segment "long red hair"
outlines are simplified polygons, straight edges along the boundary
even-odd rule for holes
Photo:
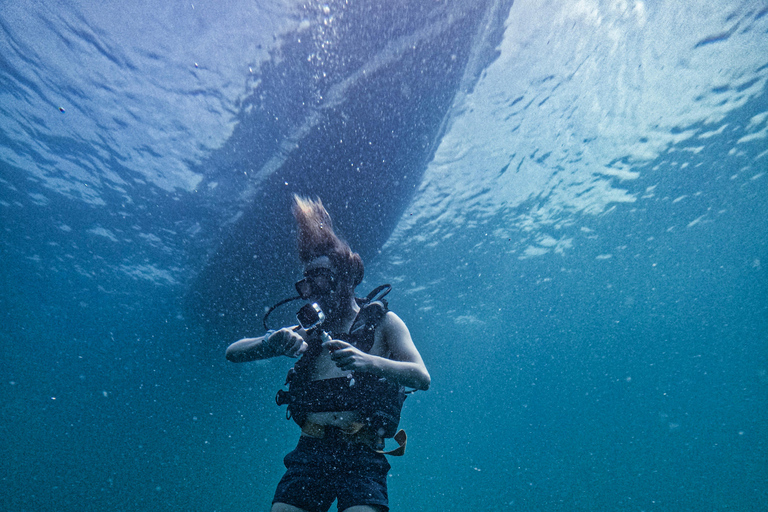
[[[320,199],[313,200],[294,195],[294,202],[292,210],[298,226],[298,250],[301,261],[306,264],[321,256],[327,256],[331,261],[337,274],[341,281],[353,287],[359,285],[364,275],[364,267],[361,257],[356,253],[352,251],[348,244],[335,234],[331,218]]]

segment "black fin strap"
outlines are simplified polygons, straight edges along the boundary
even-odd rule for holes
[[[407,442],[407,437],[406,433],[402,428],[395,434],[394,439],[398,444],[398,448],[389,451],[379,450],[373,450],[376,452],[384,455],[397,456],[404,456]]]

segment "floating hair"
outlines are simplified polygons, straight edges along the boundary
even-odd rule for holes
[[[297,237],[299,256],[301,260],[305,264],[321,256],[328,256],[342,279],[348,280],[353,287],[359,285],[364,275],[364,266],[359,254],[353,252],[347,243],[335,234],[331,218],[320,199],[313,200],[304,198],[294,194],[294,202],[292,211],[298,225],[298,237]]]

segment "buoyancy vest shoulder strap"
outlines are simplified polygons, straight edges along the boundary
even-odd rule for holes
[[[356,346],[360,350],[367,353],[371,350],[375,340],[375,330],[388,311],[387,305],[381,301],[373,301],[363,306],[358,313],[348,334],[340,335],[339,338],[349,342]]]

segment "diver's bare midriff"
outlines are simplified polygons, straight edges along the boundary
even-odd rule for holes
[[[360,424],[360,417],[358,412],[354,411],[344,411],[342,412],[316,412],[307,414],[307,421],[318,425],[338,427],[343,430],[354,429],[355,426]]]
[[[311,412],[307,414],[307,421],[313,423],[320,425],[337,427],[343,429],[350,429],[354,427],[354,424],[360,422],[360,417],[358,411],[334,411],[330,412]],[[326,379],[351,376],[351,372],[339,370],[328,358],[327,362],[321,360],[320,369],[324,370],[320,373],[323,377],[315,380],[322,380]]]

